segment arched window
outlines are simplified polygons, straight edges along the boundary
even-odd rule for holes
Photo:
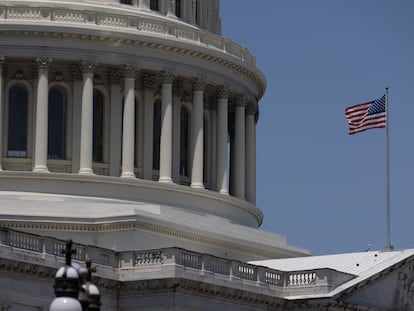
[[[7,156],[12,157],[27,157],[28,123],[28,91],[26,87],[22,85],[13,85],[9,90],[9,102],[8,125],[8,147]]]
[[[160,152],[161,130],[161,102],[162,101],[158,100],[154,103],[153,126],[153,169],[155,170],[159,170],[160,166]]]
[[[156,11],[160,11],[159,4],[159,0],[150,0],[150,9]]]
[[[188,109],[184,106],[181,107],[180,116],[180,175],[183,176],[188,176],[189,174],[188,166],[189,164],[189,159],[188,155],[189,153],[189,116]]]
[[[104,97],[102,93],[97,90],[94,90],[93,97],[93,149],[92,156],[94,162],[103,162],[103,148],[104,126]]]
[[[48,126],[48,158],[57,159],[64,159],[65,157],[66,113],[67,98],[65,90],[59,87],[52,87],[49,91]]]

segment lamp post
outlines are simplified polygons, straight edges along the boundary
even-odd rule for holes
[[[48,311],[99,311],[101,303],[99,290],[95,285],[91,283],[91,274],[97,270],[92,267],[91,259],[87,259],[86,264],[87,268],[82,268],[72,265],[72,255],[76,254],[76,250],[71,248],[73,244],[71,240],[66,241],[66,248],[61,252],[65,254],[65,265],[59,268],[55,276],[55,283],[54,288],[56,297],[52,302]]]

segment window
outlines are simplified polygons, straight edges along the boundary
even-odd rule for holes
[[[160,11],[159,4],[159,0],[150,0],[150,9],[156,11]]]
[[[132,0],[120,0],[121,5],[122,4],[125,4],[132,5]]]
[[[8,147],[7,156],[14,157],[27,157],[27,142],[28,136],[27,132],[28,128],[28,91],[26,87],[22,85],[15,85],[10,88],[9,93],[9,103],[8,126]]]
[[[182,17],[181,12],[181,0],[176,0],[175,3],[175,15],[178,17]]]
[[[92,157],[94,162],[103,162],[103,144],[104,122],[104,98],[101,92],[94,90],[93,99],[93,148]]]
[[[67,101],[66,92],[62,88],[58,87],[52,87],[49,92],[48,125],[48,158],[57,159],[65,159],[65,140],[66,118],[66,109]]]
[[[155,170],[159,170],[160,166],[160,152],[161,130],[161,102],[162,101],[158,100],[154,103],[153,130],[153,169]]]
[[[189,172],[188,167],[189,163],[188,159],[189,147],[189,116],[188,109],[184,106],[181,107],[180,116],[180,175],[183,176],[188,176]]]

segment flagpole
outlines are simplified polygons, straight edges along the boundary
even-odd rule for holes
[[[388,99],[388,87],[386,87],[385,99],[386,117],[386,211],[387,233],[387,238],[385,250],[393,250],[393,246],[391,245],[390,236],[390,166],[389,162],[390,162],[389,139],[389,122]]]

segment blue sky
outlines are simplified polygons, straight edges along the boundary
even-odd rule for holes
[[[385,87],[389,87],[389,105],[391,208],[391,243],[396,249],[414,248],[414,59],[414,42],[412,38],[414,27],[414,1],[408,0],[389,1],[385,0],[257,0],[221,0],[222,35],[249,49],[257,58],[257,64],[267,78],[267,90],[260,102],[260,116],[257,131],[257,205],[266,216],[261,229],[286,235],[289,244],[309,249],[315,255],[367,250],[369,243],[372,249],[381,250],[386,246],[386,151],[385,129],[373,129],[349,137],[344,111],[347,106],[378,98],[384,94]]]

